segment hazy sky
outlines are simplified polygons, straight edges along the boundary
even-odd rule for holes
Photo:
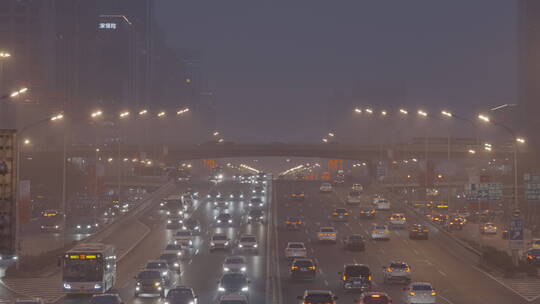
[[[311,140],[319,138],[326,130],[325,118],[326,104],[335,88],[349,94],[353,88],[358,90],[385,89],[407,92],[400,99],[399,103],[412,106],[424,105],[435,109],[445,105],[465,114],[468,109],[514,101],[516,94],[517,9],[514,0],[479,0],[335,1],[259,1],[161,0],[156,2],[157,18],[168,39],[175,47],[199,49],[204,53],[204,72],[215,95],[219,114],[218,125],[231,140],[275,141],[280,140]]]

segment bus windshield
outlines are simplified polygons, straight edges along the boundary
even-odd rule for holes
[[[63,273],[64,281],[71,282],[86,282],[101,281],[103,276],[103,269],[102,264],[100,259],[88,260],[81,260],[65,259],[64,264]]]

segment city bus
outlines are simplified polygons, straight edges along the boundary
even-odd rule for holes
[[[63,214],[56,210],[45,210],[41,212],[39,220],[40,224],[40,228],[42,232],[61,232],[64,228],[64,218]]]
[[[88,243],[86,244],[79,244],[64,254],[62,264],[62,276],[63,290],[68,294],[92,294],[105,293],[113,287],[116,281],[117,272],[116,271],[116,262],[117,258],[114,246],[98,243]]]

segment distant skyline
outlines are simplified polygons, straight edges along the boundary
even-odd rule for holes
[[[162,0],[156,3],[156,17],[169,42],[177,48],[197,49],[202,51],[204,75],[215,94],[218,113],[218,126],[229,140],[250,141],[304,141],[317,140],[325,131],[325,113],[327,101],[336,88],[349,96],[352,90],[388,89],[407,92],[401,97],[404,105],[438,108],[445,106],[462,113],[491,105],[517,101],[517,2],[508,0],[446,1],[431,2],[412,0],[403,2],[387,1],[347,1],[338,3],[325,1],[266,2],[240,1],[190,1]],[[369,104],[369,100],[358,100],[358,104]]]

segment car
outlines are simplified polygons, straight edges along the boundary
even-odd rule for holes
[[[348,221],[349,213],[349,211],[345,208],[337,208],[333,211],[332,216],[334,221]]]
[[[326,193],[332,192],[332,185],[329,183],[323,183],[320,187],[319,189],[321,191],[319,192]]]
[[[290,197],[292,200],[303,201],[305,198],[305,193],[302,191],[298,191],[291,193]]]
[[[223,274],[218,283],[218,294],[242,294],[247,295],[249,292],[249,286],[248,286],[250,282],[244,273],[233,272]]]
[[[243,256],[232,256],[225,258],[225,259],[223,263],[223,272],[241,272],[243,273],[247,271],[247,267],[246,260]]]
[[[404,298],[404,302],[407,304],[436,304],[436,296],[437,294],[430,283],[424,282],[414,282],[410,283],[408,287],[404,288],[405,293]]]
[[[233,222],[232,215],[228,213],[219,213],[215,218],[215,222],[216,226],[232,226],[233,224]]]
[[[343,289],[348,291],[352,290],[356,290],[362,292],[366,291],[371,289],[372,283],[372,275],[369,266],[362,264],[345,264],[342,271],[338,273],[341,277],[341,284]]]
[[[443,214],[435,214],[431,216],[431,220],[432,222],[437,224],[442,225],[446,223],[448,219],[448,216]]]
[[[225,295],[221,296],[218,302],[218,304],[248,304],[248,299],[246,295],[238,294],[234,295]]]
[[[228,209],[230,204],[229,203],[224,196],[220,196],[215,199],[213,203],[213,208],[216,209]]]
[[[103,213],[103,217],[106,218],[113,218],[117,216],[118,214],[117,209],[115,208],[110,207],[106,209],[105,210]]]
[[[386,199],[382,198],[375,198],[374,201],[375,208],[380,211],[387,211],[391,209],[390,205],[390,201]]]
[[[193,247],[193,242],[194,238],[192,232],[189,230],[179,230],[178,232],[177,230],[173,237],[176,244],[180,244],[184,247]]]
[[[448,210],[449,207],[447,203],[443,202],[439,202],[434,204],[435,209],[446,211],[444,210]]]
[[[195,293],[192,288],[185,286],[177,286],[169,290],[165,299],[164,304],[197,304],[198,300],[198,296]]]
[[[540,239],[536,238],[533,238],[529,243],[530,247],[533,248],[540,248]]]
[[[262,198],[257,197],[253,197],[248,204],[248,207],[251,208],[261,208],[265,205],[264,204],[261,199]]]
[[[359,205],[361,202],[361,196],[360,198],[361,192],[356,190],[351,190],[348,194],[347,196],[346,203],[350,205]]]
[[[226,234],[215,234],[211,237],[210,242],[210,252],[221,249],[224,250],[230,250],[231,246],[231,241]]]
[[[404,228],[406,224],[406,218],[404,214],[400,213],[394,213],[389,217],[389,221],[390,227],[395,228]]]
[[[172,271],[178,274],[182,273],[181,272],[180,262],[181,256],[177,254],[173,253],[163,253],[159,256],[159,260],[167,261],[166,262],[170,271]]]
[[[45,304],[44,300],[40,298],[35,298],[33,299],[16,299],[14,303],[15,304]]]
[[[77,233],[86,234],[92,233],[97,231],[98,230],[100,226],[97,220],[95,219],[82,219],[76,224],[75,228]]]
[[[524,252],[526,258],[526,262],[529,264],[540,264],[540,249],[536,248],[531,248]]]
[[[312,259],[306,258],[298,258],[293,260],[290,267],[290,275],[291,279],[296,280],[315,280],[317,272],[317,267],[315,263]]]
[[[452,217],[447,223],[447,228],[451,230],[462,230],[464,226],[466,221],[464,218],[458,217]]]
[[[319,242],[336,242],[337,240],[337,232],[335,228],[333,227],[321,227],[318,233],[317,234],[317,238]]]
[[[163,278],[166,283],[171,283],[173,278],[172,279],[172,274],[170,271],[169,266],[166,260],[151,260],[146,263],[145,269],[154,270],[159,270]]]
[[[167,219],[166,229],[172,230],[181,229],[184,221],[183,216],[169,216]]]
[[[359,191],[359,192],[363,191],[363,187],[362,185],[357,183],[353,183],[351,186],[351,190],[354,191]]]
[[[255,254],[258,254],[258,244],[257,239],[255,235],[244,235],[242,236],[241,236],[238,242],[238,246],[237,250],[239,251],[246,252],[251,252]]]
[[[351,234],[353,235],[346,236],[343,240],[343,247],[345,250],[358,251],[364,251],[365,249],[365,242],[363,236],[359,234]]]
[[[303,295],[296,297],[300,300],[300,304],[335,304],[338,297],[333,294],[332,291],[326,290],[305,290]]]
[[[222,196],[221,193],[215,190],[211,190],[207,195],[206,197],[208,200],[209,201],[213,201],[217,198]]]
[[[259,209],[253,209],[249,211],[247,215],[247,223],[249,224],[257,222],[260,223],[264,223],[264,214],[263,210]]]
[[[390,296],[388,294],[381,292],[366,292],[361,294],[360,298],[355,301],[355,304],[392,304],[392,300]]]
[[[141,294],[156,294],[164,298],[165,292],[165,282],[163,278],[162,273],[158,270],[149,270],[145,269],[140,271],[135,278],[135,289],[134,296],[137,297]]]
[[[234,190],[230,193],[229,197],[230,199],[235,200],[240,200],[244,199],[244,193],[239,190]]]
[[[303,242],[288,242],[286,247],[285,250],[285,254],[286,258],[290,259],[299,258],[303,258],[307,257],[307,250]]]
[[[426,225],[418,224],[412,224],[409,230],[409,239],[420,239],[427,240],[429,237],[429,230]]]
[[[99,294],[93,295],[89,302],[91,304],[124,304],[124,302],[118,293],[106,293],[104,294]]]
[[[188,230],[192,232],[192,234],[197,235],[201,233],[201,225],[198,219],[189,218],[183,222],[182,229],[183,230]]]
[[[287,230],[299,230],[300,228],[305,226],[305,224],[302,218],[297,216],[290,216],[286,219],[285,223]]]
[[[383,283],[390,283],[394,282],[401,283],[410,283],[411,279],[411,268],[408,264],[404,262],[394,261],[388,265],[383,267]]]
[[[488,222],[480,226],[480,232],[483,234],[496,234],[497,232],[497,227],[494,223]]]
[[[376,212],[377,211],[373,208],[369,207],[364,207],[359,210],[359,218],[362,219],[371,219],[375,218]]]
[[[389,240],[390,238],[390,233],[387,225],[375,224],[372,225],[371,235],[371,239],[374,240]]]

